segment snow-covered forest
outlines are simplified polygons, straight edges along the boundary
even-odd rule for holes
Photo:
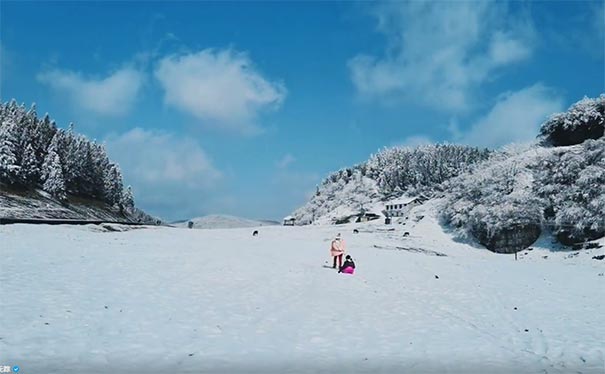
[[[397,147],[385,149],[372,156],[364,163],[334,173],[324,180],[311,200],[292,214],[299,224],[322,221],[322,217],[336,211],[359,210],[371,205],[380,206],[382,202],[404,195],[412,196],[419,195],[440,199],[442,223],[453,227],[460,236],[474,239],[493,250],[517,251],[531,245],[542,232],[551,232],[559,242],[568,245],[602,237],[605,233],[605,138],[603,138],[605,118],[605,95],[595,99],[585,98],[571,106],[566,112],[554,114],[543,124],[535,142],[529,145],[511,145],[498,151],[446,144],[423,146],[417,148]]]
[[[7,103],[0,104],[0,183],[9,186],[27,188],[41,188],[62,202],[70,195],[84,197],[105,202],[111,206],[127,209],[135,207],[133,193],[130,187],[124,188],[120,167],[110,160],[103,145],[89,140],[84,135],[75,134],[72,123],[67,130],[58,128],[48,114],[39,118],[34,104],[28,111],[24,105],[19,105],[13,100]]]
[[[119,166],[110,160],[103,144],[92,141],[80,134],[75,133],[71,123],[67,129],[59,128],[49,115],[38,117],[35,104],[29,109],[13,100],[6,103],[0,103],[0,217],[16,219],[44,218],[140,222],[157,224],[160,220],[147,214],[136,207],[132,187],[125,187]]]
[[[439,190],[443,182],[472,168],[476,164],[487,159],[491,152],[486,149],[456,145],[440,144],[421,146],[416,148],[402,147],[386,148],[371,156],[369,160],[353,167],[343,169],[332,174],[321,183],[311,201],[293,213],[298,223],[309,223],[344,205],[356,209],[370,206],[374,203],[405,194],[430,194]]]

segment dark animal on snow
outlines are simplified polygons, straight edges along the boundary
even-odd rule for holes
[[[354,233],[356,234],[360,232],[356,229],[354,229],[353,232]]]
[[[252,235],[254,236],[258,236],[259,233],[258,230],[255,230]]]
[[[404,237],[408,237],[409,236],[409,232],[405,232],[403,235]]]

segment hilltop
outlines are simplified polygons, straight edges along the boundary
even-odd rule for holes
[[[370,157],[368,161],[333,173],[323,181],[310,201],[292,213],[298,224],[344,222],[343,217],[353,214],[362,214],[369,211],[384,219],[387,214],[384,207],[389,201],[406,196],[422,196],[430,200],[440,199],[438,210],[441,224],[455,232],[460,239],[468,239],[497,252],[516,252],[528,247],[545,232],[560,243],[569,246],[577,246],[605,235],[605,224],[603,220],[605,209],[605,95],[595,99],[584,98],[570,107],[566,112],[554,114],[543,124],[535,142],[526,146],[512,145],[499,150],[492,150],[448,144],[428,145],[415,148],[401,147],[387,148]]]

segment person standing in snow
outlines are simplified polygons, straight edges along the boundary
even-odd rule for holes
[[[345,245],[344,240],[341,239],[340,233],[338,233],[336,237],[332,242],[330,252],[333,259],[333,268],[336,269],[337,259],[338,261],[338,269],[342,268],[342,258],[345,252]]]

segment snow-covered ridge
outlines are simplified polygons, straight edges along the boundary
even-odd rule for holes
[[[265,220],[254,220],[228,215],[206,215],[208,216],[199,217],[173,223],[172,225],[178,227],[188,227],[190,221],[194,224],[192,228],[199,229],[213,229],[236,228],[256,227],[265,226],[273,226],[279,224],[277,222]]]

